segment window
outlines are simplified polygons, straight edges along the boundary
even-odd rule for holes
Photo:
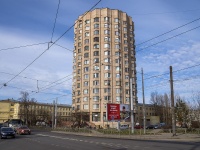
[[[90,22],[90,20],[85,20],[85,24],[89,24]]]
[[[93,93],[95,94],[99,93],[99,88],[93,88]]]
[[[104,17],[104,21],[107,22],[109,22],[110,18],[108,17]]]
[[[84,56],[84,58],[88,58],[89,57],[89,53],[85,53]]]
[[[86,32],[85,35],[85,37],[89,37],[90,36],[89,32]]]
[[[80,54],[78,57],[78,60],[81,60],[82,56]]]
[[[125,93],[128,94],[129,94],[129,90],[126,90]]]
[[[78,53],[81,53],[81,49],[78,49]]]
[[[116,71],[120,71],[121,69],[121,67],[120,66],[116,66]]]
[[[121,101],[121,97],[120,96],[116,96],[116,101],[119,102]]]
[[[116,91],[117,94],[121,93],[121,89],[119,88],[117,88]]]
[[[120,45],[119,44],[115,44],[115,49],[120,49]]]
[[[104,83],[104,85],[106,85],[110,86],[111,85],[111,81],[109,80],[105,80]]]
[[[99,30],[95,30],[94,33],[94,35],[98,35],[99,34]]]
[[[115,63],[118,63],[119,65],[120,61],[120,58],[116,59],[115,58]]]
[[[110,63],[110,58],[106,58],[105,57],[104,62],[109,63]]]
[[[110,30],[104,30],[104,34],[110,35],[108,34],[110,34]]]
[[[110,70],[110,65],[105,65],[104,68],[106,70]]]
[[[129,82],[125,82],[125,86],[128,87],[129,87]]]
[[[78,40],[81,40],[83,38],[80,36],[78,36]]]
[[[81,93],[79,89],[77,92],[77,95],[80,95]]]
[[[115,31],[115,35],[117,36],[121,33],[119,31]]]
[[[124,38],[127,38],[127,34],[124,34]]]
[[[95,42],[99,42],[99,37],[96,37],[92,40]]]
[[[78,67],[80,67],[81,66],[81,62],[78,62]]]
[[[77,98],[77,103],[80,103],[80,98]]]
[[[82,30],[79,30],[79,34],[83,33],[82,32]]]
[[[83,92],[84,94],[88,94],[88,89],[84,89]]]
[[[128,51],[128,47],[124,47],[124,51]]]
[[[93,96],[93,101],[97,102],[98,100],[99,102],[99,96]]]
[[[110,55],[110,51],[106,51],[105,50],[104,55]]]
[[[94,63],[99,63],[99,58],[94,58]]]
[[[86,73],[84,76],[84,79],[88,79],[89,77],[88,73],[87,75]]]
[[[124,40],[124,44],[128,44],[127,40]]]
[[[96,85],[94,86],[99,85],[99,81],[98,80],[94,80],[96,81],[93,81],[93,85]]]
[[[104,96],[104,100],[109,101],[111,100],[111,96]]]
[[[106,78],[110,78],[111,77],[111,73],[105,73],[104,76]]]
[[[129,68],[125,68],[125,72],[129,72]]]
[[[119,86],[121,85],[121,81],[116,81],[116,85]]]
[[[81,23],[77,26],[80,28],[82,28],[82,23]]]
[[[104,28],[110,28],[110,25],[106,23],[105,25],[104,23]]]
[[[125,21],[122,22],[124,23],[122,24],[127,25],[127,22]]]
[[[83,101],[86,102],[88,101],[88,97],[83,97]]]
[[[81,42],[79,42],[78,45],[79,48],[81,46]]]
[[[91,27],[87,26],[86,25],[85,30],[89,30],[90,28]]]
[[[129,79],[129,76],[127,75],[125,75],[125,79]]]
[[[88,81],[85,81],[84,84],[84,86],[88,86],[89,85]]]
[[[84,72],[88,72],[89,71],[89,67],[84,67]]]
[[[110,44],[106,44],[108,43],[104,44],[104,48],[110,48]]]
[[[121,75],[118,73],[116,74],[116,78],[120,78]]]
[[[124,32],[127,32],[127,28],[125,26],[124,28]]]
[[[93,54],[93,56],[99,56],[99,51],[94,51]]]
[[[99,49],[99,44],[94,44],[94,49]]]
[[[99,28],[99,24],[94,24],[94,29],[95,29]]]
[[[85,51],[89,50],[89,46],[85,46],[84,49]]]
[[[85,39],[84,42],[84,44],[89,44],[89,39]]]
[[[77,83],[77,88],[80,88],[80,83]]]
[[[115,52],[115,56],[120,56],[121,55],[120,52]]]
[[[119,22],[119,19],[118,18],[114,18],[114,22]]]
[[[115,27],[114,28],[118,29],[119,28],[121,27],[117,24],[113,26]]]
[[[84,63],[85,64],[89,64],[89,60],[85,60]]]
[[[94,22],[99,22],[99,17],[95,17],[94,20]]]
[[[76,108],[78,110],[80,110],[80,105],[77,105]]]
[[[128,96],[127,98],[126,96],[126,102],[129,102],[130,101]]]
[[[125,53],[124,58],[128,58],[128,54],[126,54]]]
[[[99,73],[94,73],[93,76],[93,78],[99,78]]]
[[[116,37],[115,40],[115,42],[119,43],[120,41],[120,37]]]
[[[104,93],[110,93],[111,91],[111,89],[109,88],[104,88]]]
[[[94,70],[99,70],[99,66],[94,66]]]
[[[93,109],[99,109],[99,104],[93,104]]]
[[[111,41],[110,40],[110,37],[104,37],[104,41],[107,42]]]
[[[88,104],[84,104],[83,107],[83,109],[88,109],[88,107],[89,109]]]

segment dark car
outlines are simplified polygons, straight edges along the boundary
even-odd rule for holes
[[[145,129],[154,129],[154,125],[149,125],[145,127],[147,128]]]
[[[138,129],[143,129],[143,125],[137,125],[133,128]]]
[[[21,134],[19,135],[24,134],[29,134],[30,135],[31,134],[31,130],[26,126],[22,126],[16,129],[17,134]]]
[[[0,129],[1,133],[0,131],[1,140],[2,138],[6,138],[10,137],[15,138],[15,132],[13,128],[9,127],[3,127]]]

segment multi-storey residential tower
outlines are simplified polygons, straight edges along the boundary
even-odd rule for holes
[[[73,72],[73,100],[72,105],[74,109],[74,112],[88,112],[88,117],[90,122],[94,122],[100,126],[106,119],[106,103],[113,103],[130,104],[130,78],[133,78],[133,91],[132,91],[134,102],[137,102],[136,85],[136,61],[135,57],[134,34],[134,24],[131,17],[130,17],[125,13],[119,10],[115,10],[107,8],[96,9],[79,16],[76,22],[74,29],[75,36],[74,37],[74,49]]]

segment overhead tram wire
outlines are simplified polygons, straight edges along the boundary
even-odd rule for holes
[[[66,30],[58,39],[53,42],[52,43],[51,45],[38,56],[29,64],[17,74],[12,78],[5,83],[5,85],[6,85],[13,80],[19,75],[23,72],[29,67],[38,59],[47,51],[58,41],[68,32],[71,30],[78,21],[76,21],[73,25]],[[99,4],[102,0],[99,0],[98,2],[89,9],[90,10],[86,12],[82,17],[82,18],[90,11]],[[0,87],[0,89],[1,89],[5,86],[4,85]]]
[[[150,39],[146,41],[142,42],[138,44],[135,45],[138,46],[148,42],[162,36],[172,32],[183,27],[195,22],[200,20],[200,18],[198,18],[194,20],[185,24],[175,28],[164,33]]]
[[[168,38],[156,43],[151,45],[135,51],[138,52],[143,51],[143,50],[148,48],[151,47],[155,46],[156,45],[164,42],[179,36],[186,33],[196,29],[200,28],[200,26],[198,26],[196,27],[191,29],[176,35]]]
[[[4,51],[14,49],[22,48],[34,46],[46,44],[50,43],[48,42],[42,42],[44,43],[39,43],[33,44],[25,45],[14,47],[8,48],[0,49],[0,51]]]
[[[172,73],[178,72],[184,70],[185,70],[199,66],[200,66],[200,64],[198,64],[184,68],[172,71],[174,72]],[[157,78],[157,77],[169,74],[169,72],[168,72],[161,74],[152,76],[144,79],[145,80],[147,80],[153,78]]]
[[[54,23],[51,37],[51,41],[49,42],[52,42],[53,37],[56,23],[59,9],[60,4],[60,0],[58,0],[58,5],[56,13],[56,15]]]

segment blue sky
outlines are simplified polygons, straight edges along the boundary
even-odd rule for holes
[[[200,35],[199,37],[200,28],[191,31],[151,47],[151,45],[197,27],[200,26],[200,21],[196,21],[186,26],[143,44],[139,45],[141,43],[168,31],[192,21],[200,17],[199,0],[169,0],[165,1],[157,0],[102,0],[95,8],[101,8],[108,7],[112,9],[119,9],[125,12],[132,17],[135,24],[135,38],[136,52],[138,80],[138,94],[139,102],[142,102],[141,83],[141,67],[144,71],[145,93],[145,100],[149,103],[150,93],[156,91],[161,94],[170,92],[169,78],[169,74],[158,76],[169,72],[169,66],[173,66],[173,70],[182,70],[174,73],[174,88],[175,94],[178,94],[188,100],[190,99],[193,93],[199,91],[200,85],[200,66],[184,69],[188,67],[200,64]],[[1,0],[0,5],[0,85],[10,80],[13,76],[17,74],[29,64],[44,51],[48,47],[48,43],[35,46],[5,50],[7,48],[46,42],[50,42],[58,3],[58,0],[16,0]],[[13,80],[9,82],[7,86],[0,89],[0,99],[12,98],[17,99],[20,97],[20,91],[26,90],[30,93],[30,97],[35,97],[37,101],[51,103],[57,96],[59,103],[71,104],[71,99],[72,57],[72,52],[55,45],[47,51],[29,67]],[[78,16],[84,13],[91,8],[98,0],[75,0],[71,1],[61,0],[60,7],[58,14],[53,40],[54,41],[64,33],[69,27],[73,25]],[[73,51],[73,28],[56,43]],[[50,85],[49,84],[58,80],[59,81]],[[35,93],[38,89],[39,86],[39,93]],[[150,78],[153,76],[157,76],[156,78]],[[50,86],[52,88],[44,89]]]

